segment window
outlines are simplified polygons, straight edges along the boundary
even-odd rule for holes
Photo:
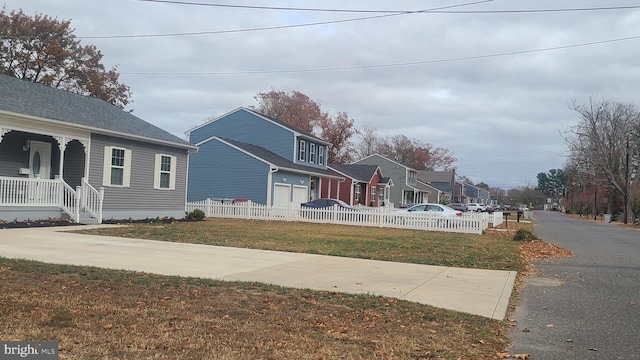
[[[379,192],[378,195],[378,200],[380,201],[384,201],[384,195],[385,191],[384,191],[385,189],[381,187]]]
[[[315,163],[316,145],[312,143],[311,145],[310,143],[309,158],[309,162],[311,163]]]
[[[324,165],[325,149],[325,147],[321,146],[319,146],[318,149],[318,164],[320,165]]]
[[[156,154],[155,157],[154,182],[154,189],[164,189],[173,190],[175,189],[176,175],[176,157],[168,155],[160,154]]]
[[[115,147],[106,146],[104,152],[103,175],[103,186],[126,187],[130,187],[131,161],[132,154],[131,150]]]
[[[376,199],[376,187],[374,186],[372,186],[370,191],[371,197],[371,201],[375,201]]]
[[[415,171],[409,171],[408,176],[408,184],[415,184],[416,182],[416,175],[417,175]]]
[[[360,200],[361,185],[360,184],[356,184],[355,186],[354,184],[355,200]]]
[[[304,140],[300,140],[299,143],[299,161],[306,161],[306,143]]]

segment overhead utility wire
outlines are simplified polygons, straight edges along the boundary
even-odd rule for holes
[[[178,33],[154,34],[126,35],[94,36],[76,36],[80,39],[111,39],[134,38],[163,37],[184,36],[222,34],[245,32],[259,31],[292,28],[311,26],[323,25],[339,23],[351,22],[381,18],[418,13],[426,13],[444,9],[480,4],[493,1],[494,0],[482,0],[468,3],[452,5],[448,6],[422,10],[410,11],[365,17],[338,20],[310,23],[257,28],[213,31],[190,32]]]
[[[76,36],[80,39],[112,39],[135,38],[167,37],[207,35],[225,34],[247,32],[272,30],[334,24],[382,18],[393,16],[423,13],[450,13],[471,14],[476,13],[480,14],[499,13],[525,13],[548,12],[592,11],[634,9],[640,8],[640,5],[633,6],[615,7],[581,8],[553,9],[521,10],[454,11],[444,11],[447,9],[480,4],[494,1],[492,0],[481,1],[468,3],[430,9],[411,11],[368,11],[364,10],[352,11],[340,11],[343,12],[381,12],[386,14],[382,15],[347,19],[310,23],[254,28],[226,30],[191,32],[152,34],[92,36]],[[157,0],[139,0],[138,1],[179,3],[188,4],[180,2]],[[282,10],[296,10],[301,11],[305,9],[300,8],[272,8]],[[225,5],[207,4],[210,6],[243,7],[236,5]],[[323,9],[316,9],[312,11],[339,11],[340,10]],[[267,7],[255,7],[257,8],[272,9]],[[305,10],[311,11],[312,9]]]
[[[238,71],[239,72],[121,72],[121,74],[134,75],[157,75],[161,74],[168,75],[174,74],[179,75],[242,75],[265,74],[292,73],[305,73],[314,72],[337,71],[354,70],[396,67],[421,65],[452,62],[490,58],[541,52],[588,46],[630,40],[640,39],[640,35],[635,36],[582,43],[552,47],[526,50],[473,56],[431,60],[386,64],[363,65],[359,66],[335,67],[308,69],[268,70]]]
[[[311,8],[287,7],[254,6],[248,5],[217,4],[183,1],[160,0],[138,0],[136,1],[171,4],[198,6],[213,7],[246,9],[259,10],[303,11],[316,12],[329,12],[352,13],[404,13],[408,11],[404,10],[372,10],[350,9]],[[453,11],[435,10],[431,12],[444,13],[463,13],[467,14],[472,13],[527,13],[550,12],[564,12],[587,11],[617,10],[628,9],[633,9],[640,8],[640,5],[632,5],[630,6],[612,6],[604,7],[582,8],[543,9],[513,10],[483,10]]]

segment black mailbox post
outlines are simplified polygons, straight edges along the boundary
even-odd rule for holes
[[[510,212],[503,212],[503,215],[505,219],[505,227],[508,228],[508,217],[510,214]]]

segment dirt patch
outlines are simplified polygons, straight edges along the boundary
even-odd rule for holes
[[[52,219],[41,220],[37,220],[15,221],[7,222],[0,220],[0,229],[15,228],[41,227],[60,226],[68,226],[79,225],[70,219],[56,218],[50,218]]]

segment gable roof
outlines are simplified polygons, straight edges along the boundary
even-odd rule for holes
[[[185,133],[187,136],[192,132],[211,123],[219,120],[239,111],[244,111],[252,114],[285,129],[286,129],[298,135],[306,137],[315,141],[327,145],[331,144],[325,140],[315,136],[308,132],[300,129],[284,122],[280,120],[263,114],[245,107],[239,107],[227,113],[198,125],[186,131]]]
[[[376,153],[365,157],[359,160],[354,162],[354,164],[358,164],[360,162],[366,159],[376,157],[382,160],[393,163],[397,165],[405,168],[410,170],[417,171],[417,170],[402,164],[394,160],[388,158]]]
[[[54,123],[62,123],[89,130],[93,132],[175,145],[186,148],[196,148],[186,141],[121,109],[98,98],[76,94],[63,90],[5,75],[0,74],[0,113],[6,113],[12,115],[35,117],[39,120]]]
[[[428,182],[429,185],[443,192],[452,192],[452,190],[451,183],[447,182]],[[417,180],[424,182],[424,180],[420,179]]]
[[[227,144],[240,150],[272,166],[280,169],[298,173],[302,173],[337,179],[343,178],[333,174],[328,170],[297,164],[270,151],[259,146],[253,145],[229,139],[214,136],[202,142],[206,142],[210,140],[217,140]]]
[[[373,177],[379,169],[379,165],[350,164],[328,164],[328,167],[338,172],[355,180],[362,182],[369,182]]]
[[[429,182],[433,183],[438,182],[446,182],[451,183],[454,179],[454,171],[435,171],[423,170],[418,173],[418,179],[419,179],[425,182]]]

